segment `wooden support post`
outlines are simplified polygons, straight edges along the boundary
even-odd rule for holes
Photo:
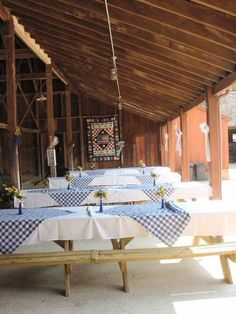
[[[53,92],[52,69],[52,65],[50,64],[46,64],[46,79],[47,99],[47,121],[48,135],[49,145],[54,136],[54,118],[53,99]],[[51,177],[56,177],[57,173],[56,168],[56,166],[50,166],[50,173]]]
[[[82,94],[82,98],[81,96],[78,104],[79,106],[79,116],[80,132],[80,155],[81,165],[84,169],[85,165],[85,164],[84,147],[84,135],[83,126],[82,109],[82,100],[83,98],[83,101],[86,96],[86,103],[87,101],[87,97],[86,95],[84,98]]]
[[[221,173],[222,162],[221,151],[221,126],[220,105],[217,96],[213,95],[210,86],[207,89],[207,105],[208,103],[207,115],[210,132],[209,131],[210,141],[210,150],[211,154],[210,171],[210,184],[212,187],[212,199],[222,199]]]
[[[190,180],[190,176],[189,157],[189,146],[188,127],[188,115],[185,111],[184,113],[181,109],[180,117],[180,121],[182,134],[182,181],[188,181]]]
[[[71,108],[71,95],[68,87],[67,85],[66,98],[66,152],[67,168],[68,166],[69,170],[73,170],[73,142],[72,127]]]
[[[168,164],[168,151],[166,151],[166,145],[165,134],[169,133],[167,131],[167,125],[161,127],[161,136],[160,134],[161,138],[161,166],[167,166]],[[168,146],[167,144],[167,148],[168,150]]]
[[[158,163],[156,164],[161,165],[162,165],[163,161],[162,154],[162,128],[160,124],[158,127],[157,133],[158,143],[157,147],[158,147],[157,155]]]
[[[171,170],[171,171],[175,171],[175,149],[174,132],[174,126],[173,121],[169,121],[167,125],[168,133],[169,137],[168,146],[168,164]]]
[[[18,147],[15,143],[14,135],[17,125],[17,108],[16,85],[16,79],[15,56],[15,42],[14,25],[11,17],[10,20],[6,21],[6,77],[7,99],[7,114],[8,120],[9,142],[9,158],[10,174],[11,184],[15,185],[18,188],[20,188],[20,173],[19,164]]]
[[[122,113],[122,109],[119,110],[118,108],[119,116],[119,140],[122,141],[123,139],[123,133],[122,122],[122,118],[123,114]],[[120,167],[123,168],[124,164],[123,152],[123,148],[120,155]]]

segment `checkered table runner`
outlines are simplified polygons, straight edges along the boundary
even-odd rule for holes
[[[74,177],[71,183],[71,187],[74,188],[86,188],[93,180],[93,179],[98,176],[92,176],[88,177]],[[153,179],[151,176],[147,175],[129,175],[127,176],[135,177],[142,185],[149,184],[153,184]],[[118,177],[125,177],[128,175],[121,175]]]
[[[105,170],[99,169],[95,170],[85,170],[84,172],[90,176],[95,176],[104,175],[105,174]]]
[[[85,190],[69,190],[52,192],[48,191],[48,193],[56,202],[62,206],[77,206],[81,204],[84,200],[91,192],[90,188]]]
[[[161,203],[161,200],[162,198],[156,195],[157,190],[161,187],[163,187],[167,190],[166,191],[165,199],[169,200],[168,199],[170,196],[175,190],[175,189],[172,184],[156,184],[155,186],[151,185],[144,185],[140,186],[138,185],[134,185],[120,186],[119,189],[137,190],[137,194],[139,190],[143,192],[147,195],[150,200],[151,203],[155,202],[156,203]]]
[[[0,252],[4,254],[9,254],[15,251],[30,235],[39,225],[43,220],[58,216],[67,215],[70,211],[61,210],[56,208],[48,208],[26,209],[23,208],[23,214],[18,216],[18,209],[8,209],[0,211]]]
[[[91,183],[94,178],[95,177],[74,177],[72,181],[71,182],[71,188],[82,188],[80,189],[88,187],[90,183]]]
[[[110,209],[105,209],[103,213],[111,215],[126,216],[131,218],[135,220],[148,230],[152,234],[168,246],[172,246],[177,240],[182,233],[185,228],[190,220],[190,215],[185,211],[174,204],[170,202],[171,203],[166,203],[165,208],[161,209],[159,205],[155,204],[135,205],[122,205],[116,206]]]

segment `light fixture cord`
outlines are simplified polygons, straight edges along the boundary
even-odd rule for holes
[[[121,102],[121,94],[120,87],[119,83],[117,70],[116,59],[114,47],[112,33],[111,26],[110,17],[109,13],[107,0],[104,0],[105,4],[106,13],[107,17],[108,25],[110,40],[111,44],[112,54],[113,65],[116,72],[116,79],[117,89],[118,93],[119,103]]]

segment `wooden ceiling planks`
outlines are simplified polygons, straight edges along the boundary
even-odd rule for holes
[[[220,1],[154,0],[140,0],[134,1],[108,0],[116,56],[123,103],[126,108],[161,122],[176,115],[180,107],[187,109],[204,100],[206,86],[214,86],[215,90],[219,91],[221,87],[231,84],[235,77],[236,43],[234,8],[233,0],[226,1],[225,12],[220,6]],[[90,96],[117,106],[118,100],[116,85],[110,78],[110,73],[112,66],[110,41],[108,31],[107,19],[103,0],[57,0],[53,1],[43,0],[39,2],[35,0],[3,0],[2,3],[16,15],[25,28],[52,59],[55,64],[79,92],[80,88]],[[228,10],[233,12],[229,15]]]

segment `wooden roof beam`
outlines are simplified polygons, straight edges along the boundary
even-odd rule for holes
[[[218,58],[214,58],[210,55],[205,56],[203,53],[195,51],[194,57],[190,55],[194,53],[188,49],[186,53],[177,51],[168,47],[163,47],[162,45],[158,45],[154,42],[146,41],[140,38],[135,37],[125,34],[113,32],[113,37],[115,44],[116,51],[122,49],[122,50],[126,49],[131,51],[134,50],[141,53],[141,54],[145,54],[147,50],[158,57],[162,58],[167,56],[170,60],[174,59],[187,64],[193,66],[198,69],[203,68],[207,66],[208,71],[214,74],[218,74],[219,70],[225,70],[229,72],[233,72],[234,63],[221,59],[218,63]],[[89,36],[85,35],[89,32],[83,32],[83,34],[79,31],[74,34],[67,34],[64,36],[64,40],[70,42],[74,42],[78,41],[82,44],[87,45],[91,45],[91,39],[94,46],[107,47],[110,49],[109,41],[109,37],[105,34],[100,34],[100,36],[104,36],[104,39],[98,38],[93,32],[93,36],[89,33]],[[62,35],[57,26],[56,29],[48,28],[44,25],[40,27],[35,21],[32,21],[32,24],[29,25],[30,32],[36,36],[41,34],[44,36],[51,37],[61,41]]]
[[[236,23],[235,19],[232,16],[224,14],[227,12],[216,11],[215,8],[209,6],[205,6],[207,1],[194,1],[190,2],[185,0],[139,0],[139,2],[147,3],[148,4],[174,14],[205,25],[216,28],[220,31],[224,31],[235,35]],[[227,4],[223,4],[222,7],[227,7]],[[217,1],[211,0],[216,4]],[[195,3],[203,4],[204,5],[199,5]],[[218,1],[222,3],[221,0]],[[231,5],[231,10],[233,9]],[[231,1],[227,1],[228,3]]]
[[[228,75],[228,76],[221,80],[213,86],[213,94],[219,94],[228,89],[236,82],[236,71],[232,73]]]
[[[163,67],[172,68],[177,72],[183,70],[191,75],[199,77],[199,82],[202,82],[202,80],[206,79],[217,82],[219,76],[225,77],[226,73],[225,71],[219,71],[218,75],[207,72],[205,67],[200,69],[183,63],[176,60],[164,57],[159,56],[153,57],[153,53],[146,51],[142,53],[134,51],[127,51],[123,53],[116,50],[116,56],[120,59],[124,58],[134,60],[148,62],[153,65],[162,63]],[[65,43],[62,39],[60,43],[56,40],[48,40],[43,36],[37,35],[37,38],[41,45],[49,49],[50,47],[55,50],[62,49],[68,53],[68,51],[77,54],[79,54],[81,50],[85,54],[90,54],[99,58],[100,57],[106,60],[110,60],[110,51],[108,50],[101,49],[101,47],[94,47],[93,44],[90,44],[91,47],[79,44],[79,47],[75,47],[72,43]]]
[[[236,2],[233,0],[229,1],[215,0],[189,0],[192,2],[197,3],[202,5],[213,9],[227,14],[232,16],[236,16]]]
[[[126,28],[129,27],[125,33],[120,28],[116,29],[112,28],[117,31],[113,31],[113,38],[117,46],[119,41],[122,42],[129,42],[135,43],[141,40],[142,37],[143,44],[138,46],[143,46],[147,43],[151,43],[157,47],[162,47],[168,50],[173,51],[177,54],[180,54],[187,57],[191,57],[197,60],[203,61],[209,64],[223,68],[227,71],[231,66],[232,62],[226,60],[219,57],[217,58],[211,54],[199,50],[197,51],[191,47],[180,44],[176,40],[171,40],[162,36],[157,33],[153,33],[149,32],[139,29],[136,33],[132,27],[133,26],[126,25]],[[40,27],[41,31],[43,28],[46,32],[50,31],[50,33],[55,32],[55,28],[62,35],[68,36],[68,27],[71,27],[65,23],[61,23],[58,26],[58,21],[53,18],[47,19],[42,16],[37,15],[33,18],[24,14],[21,14],[25,25],[30,23],[31,27],[34,25]],[[107,42],[109,39],[106,28],[102,26],[96,25],[92,27],[93,24],[89,21],[90,22],[82,20],[84,21],[79,25],[74,26],[69,33],[77,37],[85,36],[89,38]]]
[[[195,84],[203,84],[211,87],[212,81],[205,77],[198,77],[197,75],[191,74],[180,68],[177,70],[166,64],[162,63],[155,59],[155,62],[151,62],[146,58],[142,58],[142,60],[138,60],[130,56],[124,55],[123,58],[118,58],[117,64],[123,64],[125,65],[130,64],[131,69],[136,65],[140,64],[145,68],[150,70],[157,69],[158,71],[162,71],[172,77],[172,75],[176,76],[177,75],[188,81],[189,83],[193,82]],[[94,51],[89,51],[88,49],[83,51],[79,50],[70,48],[70,59],[72,62],[72,59],[81,61],[82,59],[84,63],[88,59],[94,59],[94,62],[103,62],[108,65],[110,61],[112,67],[111,59],[109,59],[100,52],[98,53]],[[47,52],[55,56],[60,54],[62,56],[67,54],[68,50],[64,47],[58,47],[56,48],[55,44],[47,43]],[[46,41],[45,44],[46,46]]]
[[[114,20],[114,25],[112,25],[113,30],[116,29],[124,31],[127,25],[131,25],[137,28],[136,35],[138,37],[139,30],[145,30],[169,38],[186,45],[207,52],[209,52],[227,59],[233,61],[235,60],[235,51],[233,51],[230,43],[234,44],[234,40],[228,40],[227,36],[220,36],[215,42],[208,43],[206,34],[202,34],[202,37],[194,37],[189,30],[189,23],[186,23],[186,33],[181,34],[179,26],[180,24],[176,25],[176,29],[165,24],[165,25],[157,23],[156,16],[154,20],[150,18],[149,19],[144,15],[140,20],[140,15],[136,14],[132,14],[140,7],[132,7],[132,3],[126,1],[125,6],[131,6],[130,10],[118,9],[111,11],[112,20]],[[66,22],[74,26],[78,25],[78,18],[91,20],[91,12],[93,12],[92,20],[100,26],[101,24],[101,16],[103,19],[103,26],[107,28],[107,23],[104,8],[104,3],[90,2],[83,0],[78,1],[76,0],[66,0],[67,6],[62,7],[60,3],[61,13],[59,11],[59,5],[58,3],[56,12],[52,3],[48,2],[43,4],[38,5],[37,1],[34,2],[25,0],[23,3],[16,0],[3,0],[5,5],[12,9],[13,12],[23,14],[28,14],[29,16],[38,15],[43,15],[43,16],[57,19],[59,24]],[[219,39],[222,38],[228,42],[228,49],[221,50],[219,44]],[[72,5],[80,10],[76,11],[77,19],[73,14],[69,17],[70,10],[73,10]],[[117,3],[122,6],[122,2],[118,0]],[[173,23],[175,19],[173,17],[171,23]],[[203,33],[208,30],[205,27]],[[111,3],[109,3],[109,7],[111,7]],[[65,15],[65,7],[67,13]],[[69,3],[72,6],[68,6]],[[98,17],[96,19],[96,13]],[[143,21],[145,18],[145,24]]]

